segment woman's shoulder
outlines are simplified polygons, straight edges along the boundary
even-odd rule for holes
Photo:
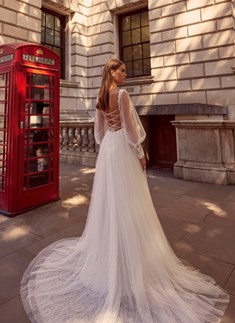
[[[130,98],[129,95],[128,91],[125,89],[120,89],[119,92],[120,97],[124,99],[129,99]]]

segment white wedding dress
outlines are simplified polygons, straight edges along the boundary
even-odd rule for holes
[[[161,227],[152,202],[145,174],[140,165],[137,154],[141,157],[140,142],[144,140],[145,134],[137,114],[126,91],[119,89],[118,102],[119,108],[111,113],[104,113],[97,111],[95,132],[97,141],[101,143],[86,227],[82,237],[61,240],[50,245],[39,253],[29,266],[23,276],[21,287],[22,300],[29,318],[32,322],[53,323],[211,323],[219,322],[229,301],[229,295],[219,287],[212,278],[182,264],[172,250]]]

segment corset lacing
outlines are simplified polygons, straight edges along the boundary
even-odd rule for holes
[[[120,130],[122,128],[120,116],[119,108],[116,108],[116,109],[110,112],[103,112],[103,113],[105,117],[106,123],[107,121],[108,129],[112,132],[114,132]]]

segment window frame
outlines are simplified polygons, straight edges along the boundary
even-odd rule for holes
[[[128,70],[127,73],[127,79],[140,78],[147,77],[151,76],[151,64],[150,43],[150,30],[149,33],[149,40],[147,41],[142,41],[142,38],[140,43],[133,44],[131,41],[131,45],[124,46],[123,43],[122,37],[123,31],[122,23],[124,18],[128,16],[132,16],[138,14],[140,14],[140,18],[141,17],[141,13],[145,12],[148,14],[149,11],[147,7],[145,7],[140,9],[133,11],[126,12],[122,14],[118,15],[118,24],[119,52],[119,56],[121,60],[125,63],[125,61],[123,51],[124,48],[130,46],[137,45],[141,44],[142,50],[142,55],[141,59],[142,63],[142,73],[140,74],[135,75],[134,73],[133,64],[134,61],[138,61],[133,59],[133,53],[132,56],[132,60],[130,61],[132,65],[132,74],[128,76]],[[144,57],[143,52],[143,44],[149,44],[149,57]],[[149,72],[144,73],[144,59],[149,59]],[[140,29],[144,27],[146,25],[142,26],[141,23],[141,18],[140,20]],[[129,31],[131,31],[135,29],[136,28],[131,28],[131,25]],[[148,30],[149,28],[149,18],[148,20]]]
[[[42,7],[41,9],[41,13],[49,14],[55,17],[59,18],[60,22],[60,26],[61,28],[60,32],[61,40],[61,45],[59,46],[55,45],[55,43],[51,44],[45,42],[45,39],[42,39],[42,27],[46,27],[46,26],[41,17],[41,44],[44,46],[49,48],[53,50],[54,46],[55,48],[59,48],[61,50],[60,63],[60,78],[63,79],[65,78],[65,34],[66,20],[66,16],[52,10]],[[45,33],[45,38],[46,36],[46,31]],[[54,30],[56,29],[51,29]]]

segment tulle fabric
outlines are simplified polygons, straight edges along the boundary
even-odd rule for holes
[[[146,175],[141,169],[134,147],[130,146],[126,139],[124,129],[114,132],[107,130],[100,148],[87,222],[82,238],[64,239],[52,244],[40,252],[30,265],[24,274],[21,285],[22,300],[28,316],[32,322],[51,323],[214,323],[219,322],[229,300],[227,293],[217,286],[213,279],[183,265],[173,252],[166,239],[153,206],[146,179]]]

